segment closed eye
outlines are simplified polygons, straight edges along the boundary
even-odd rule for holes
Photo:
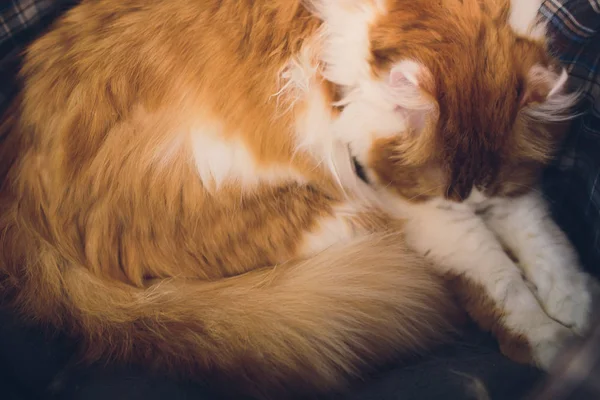
[[[366,175],[364,167],[360,164],[356,158],[357,157],[352,157],[353,164],[356,175],[364,182],[368,184],[369,184],[369,181]]]

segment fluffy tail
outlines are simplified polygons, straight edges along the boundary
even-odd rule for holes
[[[219,377],[245,386],[243,390],[262,397],[274,397],[273,393],[298,389],[325,390],[336,388],[369,365],[376,365],[390,360],[402,353],[417,351],[444,337],[451,328],[451,319],[454,314],[453,303],[439,280],[429,273],[424,261],[407,252],[399,235],[376,235],[338,247],[334,247],[306,261],[281,265],[214,282],[177,279],[162,280],[145,289],[99,279],[82,268],[65,268],[61,274],[61,305],[54,311],[64,313],[62,319],[73,334],[84,337],[85,355],[91,360],[109,357],[121,361],[140,363],[203,376],[207,378]],[[37,297],[47,292],[38,288]]]

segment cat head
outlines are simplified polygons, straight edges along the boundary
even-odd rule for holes
[[[561,139],[557,129],[548,129],[547,124],[568,119],[575,97],[566,91],[567,73],[548,52],[543,26],[538,24],[534,12],[525,28],[518,9],[513,9],[508,1],[483,0],[397,1],[379,2],[384,10],[371,21],[368,30],[369,53],[368,57],[369,73],[345,88],[342,112],[337,127],[339,138],[346,142],[369,183],[387,188],[409,200],[418,201],[441,197],[455,201],[467,199],[474,190],[489,196],[515,196],[529,189],[536,183],[540,170],[551,158]]]

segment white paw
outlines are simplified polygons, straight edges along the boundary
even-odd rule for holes
[[[558,277],[550,277],[553,278],[547,281],[551,283],[544,288],[538,287],[538,295],[545,311],[551,317],[562,324],[570,328],[576,333],[581,335],[585,333],[589,326],[592,306],[591,279],[588,275],[582,272],[572,272],[568,276]]]
[[[545,370],[549,370],[556,358],[566,346],[569,339],[573,337],[573,332],[568,328],[556,322],[552,321],[540,326],[528,335],[529,340],[532,352],[533,359],[536,365]]]

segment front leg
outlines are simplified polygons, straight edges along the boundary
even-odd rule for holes
[[[542,197],[534,192],[521,197],[510,199],[499,199],[494,201],[494,205],[483,215],[487,224],[498,236],[505,245],[516,257],[527,279],[534,284],[540,301],[549,315],[581,334],[588,328],[592,302],[591,289],[592,279],[580,269],[576,253],[566,236],[552,220]]]
[[[548,317],[525,282],[519,269],[507,255],[494,235],[485,225],[481,218],[465,207],[449,207],[441,208],[430,204],[411,206],[411,217],[406,225],[407,241],[411,247],[432,261],[437,271],[447,277],[456,287],[457,294],[470,315],[483,329],[490,330],[497,338],[504,354],[517,361],[527,362],[531,361],[547,369],[566,339],[571,334],[570,330]]]

